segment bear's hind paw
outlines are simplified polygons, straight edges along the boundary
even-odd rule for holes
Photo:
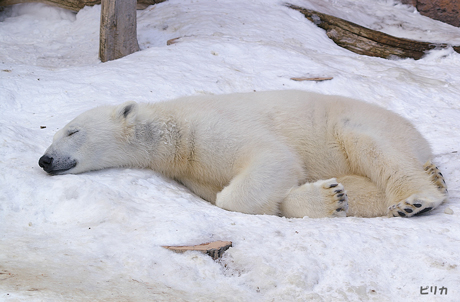
[[[437,187],[440,192],[444,194],[447,194],[448,192],[446,183],[442,174],[436,166],[430,161],[429,161],[424,165],[424,169],[430,176],[432,181]]]
[[[425,198],[419,197],[416,193],[405,200],[398,203],[389,207],[388,212],[389,210],[388,217],[410,217],[420,215],[430,211],[438,206],[441,202],[434,202],[429,200],[429,198]]]

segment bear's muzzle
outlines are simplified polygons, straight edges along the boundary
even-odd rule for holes
[[[52,157],[49,156],[45,154],[40,158],[38,163],[41,168],[45,171],[50,174],[59,174],[64,172],[73,168],[77,165],[77,161],[69,158],[67,158],[63,160],[56,160]]]

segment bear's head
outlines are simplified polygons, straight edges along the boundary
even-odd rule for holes
[[[130,142],[134,134],[135,122],[138,109],[138,104],[134,102],[128,102],[118,106],[106,106],[98,107],[83,113],[69,123],[55,134],[51,145],[39,160],[39,166],[43,168],[47,173],[52,174],[82,173],[82,172],[126,165],[127,160],[130,156]]]

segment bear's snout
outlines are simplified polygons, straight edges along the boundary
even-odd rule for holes
[[[59,156],[54,157],[46,154],[40,158],[38,163],[41,168],[48,173],[53,175],[58,174],[63,174],[68,173],[69,170],[73,168],[77,165],[77,161],[76,160],[69,157],[65,157]]]
[[[52,171],[52,168],[53,158],[46,155],[43,155],[39,160],[39,166],[44,169],[48,173]]]

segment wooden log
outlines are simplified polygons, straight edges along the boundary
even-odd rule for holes
[[[137,37],[136,6],[136,0],[102,0],[101,7],[100,41],[100,46],[99,53],[101,61],[104,62],[117,59],[138,51],[139,47]]]
[[[351,51],[359,54],[377,57],[388,58],[394,57],[420,59],[428,51],[437,48],[446,48],[452,45],[441,43],[433,43],[395,37],[378,31],[372,30],[351,22],[336,17],[311,10],[287,3],[286,6],[302,13],[308,19],[321,28],[326,30],[326,34],[338,45]],[[460,46],[452,46],[456,52],[460,52]]]
[[[215,260],[221,257],[226,250],[232,246],[232,241],[217,241],[213,242],[197,245],[189,246],[162,246],[175,252],[182,253],[186,251],[199,251],[207,254]]]
[[[71,10],[77,12],[85,6],[93,6],[99,4],[101,4],[101,0],[0,0],[0,6],[7,6],[22,3],[31,3],[36,2],[43,3]],[[167,0],[137,0],[137,9],[143,9],[150,5],[152,5],[166,1]]]

